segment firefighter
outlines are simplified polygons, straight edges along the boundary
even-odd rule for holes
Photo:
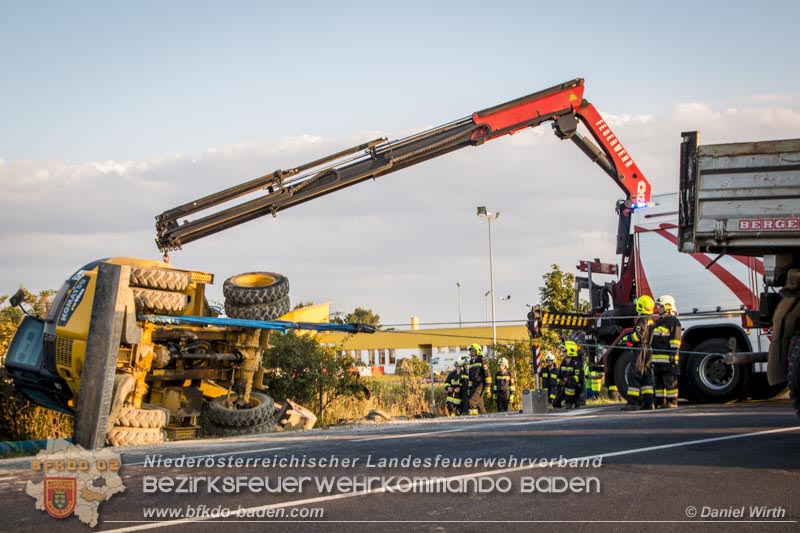
[[[456,416],[461,414],[461,382],[460,382],[462,370],[461,369],[462,364],[460,360],[457,360],[454,364],[454,368],[447,376],[445,383],[447,393],[446,406],[448,416]]]
[[[548,402],[550,407],[554,407],[554,403],[558,392],[559,379],[558,368],[555,363],[555,356],[549,353],[545,356],[545,364],[540,368],[539,375],[542,389],[548,391]]]
[[[580,395],[583,389],[583,371],[578,353],[579,349],[578,345],[575,341],[568,340],[561,345],[564,355],[560,369],[560,378],[563,384],[565,403],[567,409],[573,409],[578,407],[580,402]]]
[[[586,399],[596,399],[600,397],[602,386],[603,374],[590,366],[587,361],[583,364],[585,380],[584,383],[586,390]]]
[[[639,317],[633,331],[623,339],[634,352],[635,356],[628,369],[627,376],[628,383],[627,404],[622,410],[629,411],[637,411],[641,409],[649,410],[654,409],[654,389],[653,384],[651,342],[654,322],[653,315],[655,304],[653,298],[648,295],[643,295],[636,299],[636,312]]]
[[[494,394],[498,408],[498,412],[508,412],[509,403],[513,400],[515,390],[515,381],[512,373],[508,367],[508,359],[501,357],[498,362],[499,369],[494,376]]]
[[[487,365],[483,359],[481,346],[475,343],[469,346],[471,361],[469,368],[469,372],[470,394],[468,404],[468,414],[472,415],[485,414],[484,398],[484,394],[491,396],[492,382],[492,378]]]
[[[471,360],[469,356],[463,356],[460,361],[461,362],[460,371],[458,378],[461,402],[460,405],[460,415],[468,415],[468,409],[470,393],[469,369]]]
[[[679,350],[681,343],[681,324],[677,317],[677,311],[674,298],[669,295],[662,295],[656,301],[658,312],[658,318],[654,325],[652,341],[652,354],[656,408],[678,408],[678,400]]]

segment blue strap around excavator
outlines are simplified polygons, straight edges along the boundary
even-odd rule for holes
[[[239,327],[282,331],[293,330],[336,331],[355,333],[375,333],[376,327],[366,324],[341,324],[302,322],[279,321],[264,321],[243,319],[216,317],[186,316],[160,315],[139,315],[137,319],[153,323],[178,325],[182,324]]]

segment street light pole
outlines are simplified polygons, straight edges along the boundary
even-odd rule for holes
[[[479,206],[477,209],[477,215],[482,218],[486,218],[488,222],[489,246],[490,285],[491,303],[492,326],[493,336],[493,345],[496,345],[496,324],[494,288],[493,265],[493,251],[491,229],[491,221],[499,218],[500,213],[498,212],[492,213],[487,211],[485,206]]]
[[[489,305],[488,300],[491,293],[491,291],[486,291],[484,295],[485,299],[485,324],[488,325],[489,321],[488,313]]]
[[[508,301],[511,297],[511,295],[508,295],[504,297],[500,297],[499,299],[504,302],[504,321],[506,322],[508,321],[507,316],[507,303]]]
[[[462,326],[461,302],[461,286],[460,282],[457,281],[456,283],[458,295],[458,308],[459,328],[463,327]]]

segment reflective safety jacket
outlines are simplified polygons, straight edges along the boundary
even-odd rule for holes
[[[549,390],[558,386],[559,380],[559,369],[554,363],[551,365],[544,365],[540,368],[539,372],[542,388]]]
[[[652,343],[651,344],[653,353],[652,358],[654,364],[667,364],[678,365],[678,354],[681,343],[681,324],[677,317],[673,315],[664,315],[655,322],[653,329]]]
[[[492,381],[492,377],[489,370],[488,364],[485,363],[482,357],[477,357],[471,364],[469,368],[469,379],[471,391],[478,391],[482,392],[487,389],[491,389]]]
[[[651,344],[653,335],[654,323],[653,315],[641,315],[637,321],[633,331],[625,336],[622,340],[640,348],[637,354],[637,366],[643,368],[650,365],[652,358],[652,349]]]
[[[563,384],[568,388],[581,388],[582,382],[582,369],[580,363],[579,358],[575,357],[566,357],[562,362],[559,371],[559,377]]]
[[[461,371],[455,369],[449,373],[446,379],[445,384],[447,392],[447,401],[457,405],[461,405]]]
[[[504,371],[499,371],[495,374],[494,381],[494,393],[499,397],[506,398],[515,393],[515,381],[512,373],[508,370]]]

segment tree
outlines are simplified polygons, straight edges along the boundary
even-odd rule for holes
[[[334,350],[321,345],[314,337],[307,335],[297,335],[292,330],[284,334],[273,334],[270,338],[271,347],[263,352],[263,365],[270,370],[269,394],[276,400],[282,402],[289,398],[308,407],[322,420],[326,406],[342,395],[355,395],[366,394],[367,390],[360,381],[356,366],[357,361],[351,357],[337,354]]]
[[[293,310],[295,310],[307,307],[313,306],[315,304],[311,301],[307,301],[303,302],[298,302],[298,303],[294,305]]]
[[[544,285],[539,287],[540,301],[540,305],[543,310],[554,312],[574,312],[585,313],[589,311],[589,303],[583,299],[579,303],[577,311],[575,309],[575,276],[570,273],[563,272],[557,264],[551,264],[551,271],[543,276]]]
[[[551,271],[543,275],[544,285],[539,287],[540,301],[540,306],[543,311],[558,312],[568,312],[589,313],[589,302],[580,299],[577,311],[575,307],[575,276],[570,273],[563,272],[557,264],[551,264]],[[557,355],[556,348],[568,334],[566,330],[561,331],[551,328],[544,328],[541,336],[535,343],[540,345],[542,359],[545,353],[549,352]]]

